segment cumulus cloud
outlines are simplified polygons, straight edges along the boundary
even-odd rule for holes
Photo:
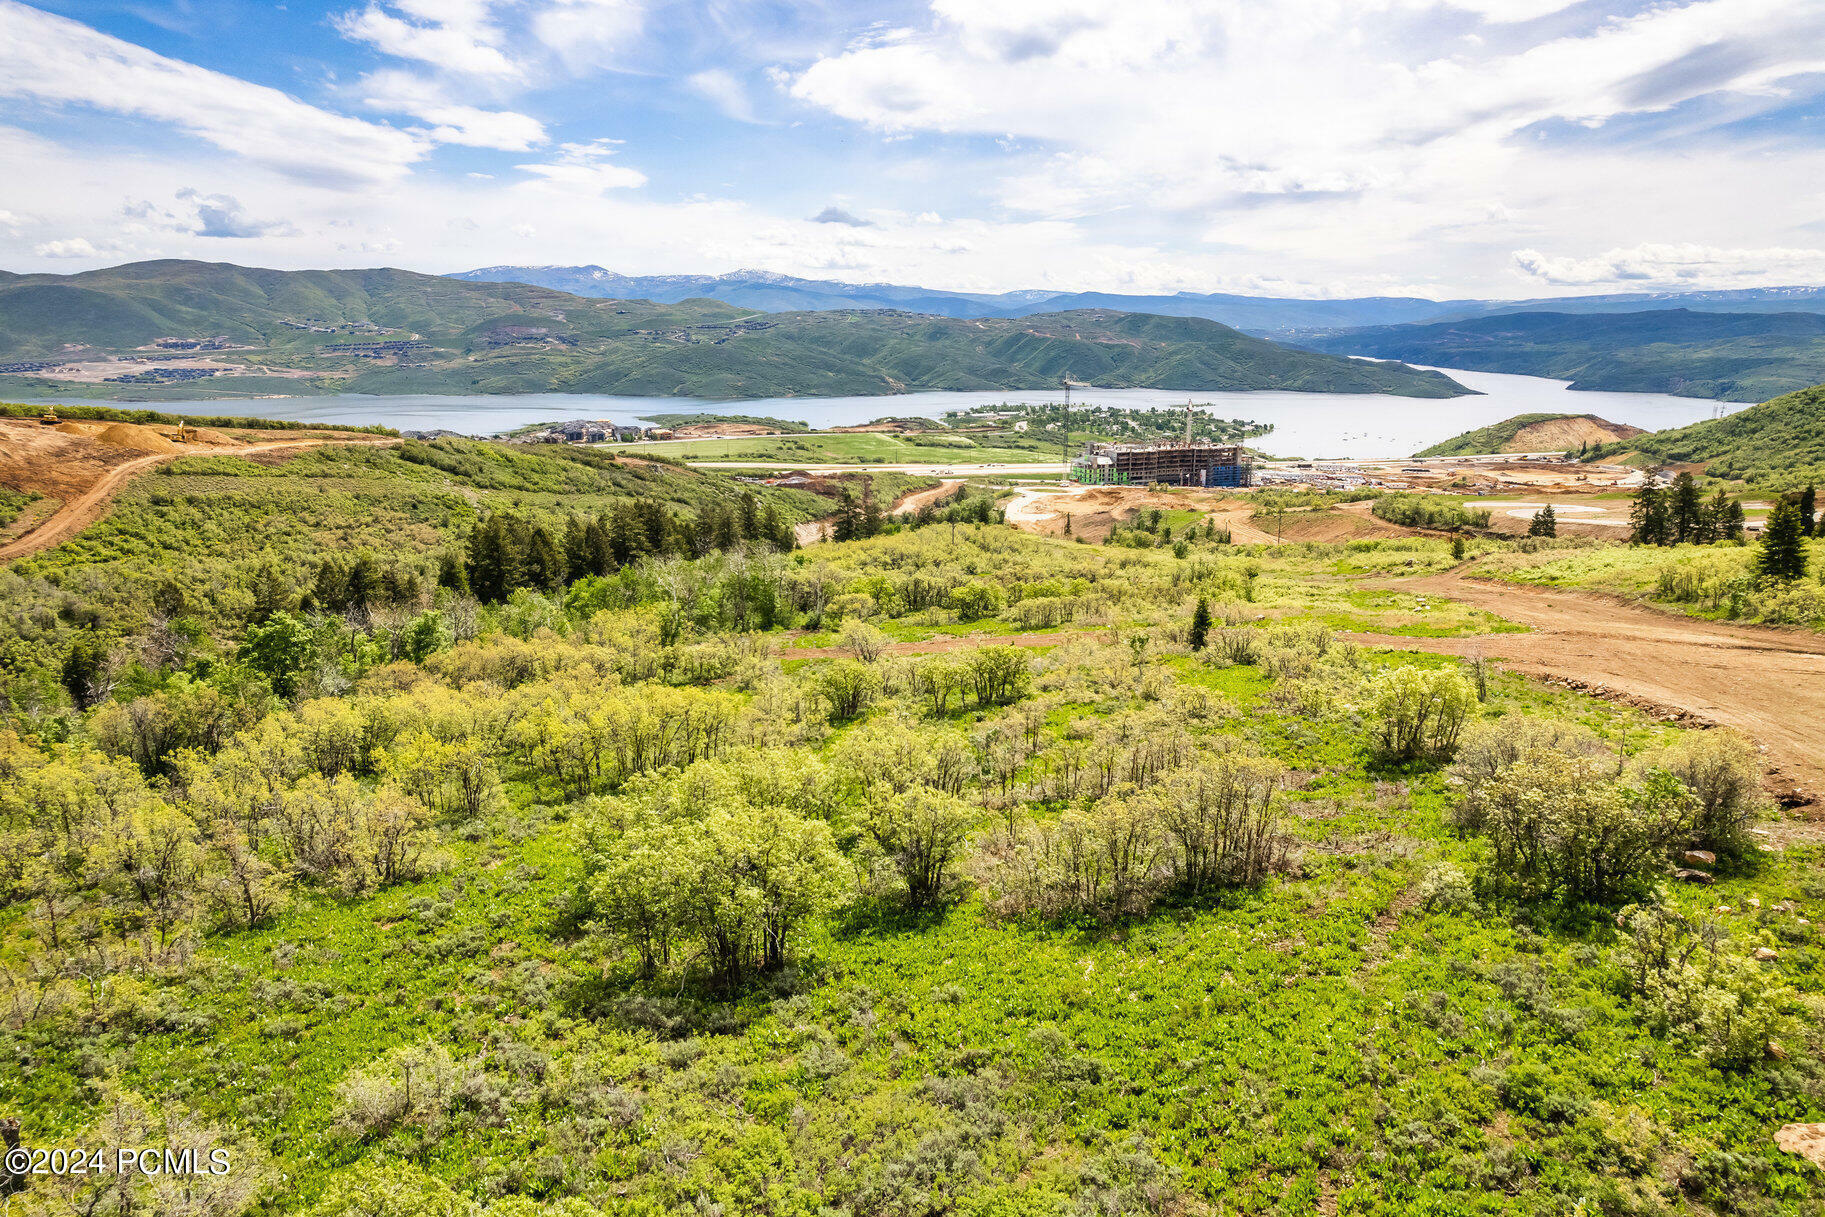
[[[1613,249],[1592,258],[1554,257],[1530,248],[1513,253],[1513,267],[1527,278],[1558,287],[1586,287],[1608,285],[1636,288],[1647,286],[1772,286],[1825,280],[1825,250],[1786,248],[1744,249],[1718,248],[1689,244],[1644,244],[1629,248]]]
[[[195,210],[195,225],[190,231],[199,236],[229,239],[249,239],[272,235],[283,235],[295,231],[290,224],[283,221],[262,221],[251,218],[237,199],[227,194],[203,194],[194,189],[188,188],[178,191],[177,198],[192,205]]]
[[[0,0],[0,95],[55,105],[76,105],[169,124],[220,149],[302,180],[348,185],[398,179],[429,152],[430,144],[419,136],[322,110],[273,89],[175,60],[12,0]]]
[[[873,227],[873,222],[858,216],[849,211],[834,205],[829,205],[810,218],[813,223],[846,225],[852,227]]]
[[[1657,219],[1698,214],[1680,196],[1704,196],[1735,143],[1720,126],[1817,94],[1825,67],[1825,5],[1774,0],[1693,0],[1616,16],[1550,0],[1222,0],[931,0],[926,21],[819,57],[786,82],[796,101],[886,134],[995,137],[1004,147],[993,190],[1017,214],[1151,229],[1201,227],[1207,243],[1246,247],[1274,261],[1358,261],[1372,248],[1386,261],[1440,257],[1426,239],[1447,230],[1459,246],[1486,233],[1492,270],[1515,248],[1515,215],[1595,226],[1588,199],[1629,181],[1648,161],[1675,193],[1659,197]],[[1680,120],[1688,157],[1680,174],[1654,145],[1652,120],[1703,100]],[[1641,217],[1638,200],[1605,218],[1622,225]],[[1487,200],[1507,196],[1515,202],[1492,216]]]
[[[93,258],[101,256],[102,250],[85,237],[74,237],[55,240],[39,244],[34,247],[34,254],[40,258],[59,259]]]

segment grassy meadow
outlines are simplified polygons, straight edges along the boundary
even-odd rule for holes
[[[517,1217],[541,1214],[1608,1214],[1820,1212],[1825,1178],[1770,1140],[1782,1123],[1824,1119],[1820,851],[1762,802],[1748,744],[1451,659],[1364,648],[1341,631],[1443,636],[1516,628],[1484,612],[1361,582],[1455,565],[1442,538],[1238,548],[1182,529],[1176,546],[1092,545],[1008,530],[984,496],[862,539],[783,552],[756,545],[648,553],[610,571],[479,598],[490,553],[465,543],[492,514],[538,521],[651,496],[703,518],[753,489],[705,474],[456,443],[428,452],[313,451],[268,467],[185,460],[137,483],[103,525],[0,576],[0,1060],[0,1111],[21,1117],[27,1144],[223,1148],[235,1170],[200,1181],[32,1178],[22,1211]],[[314,564],[350,553],[425,570],[382,607],[315,608]],[[1485,565],[1586,554],[1478,539],[1467,551]],[[1694,846],[1716,853],[1713,886],[1673,883],[1674,860]],[[794,520],[831,501],[769,492],[766,503]],[[207,591],[171,603],[161,571]]]

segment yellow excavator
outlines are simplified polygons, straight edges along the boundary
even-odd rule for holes
[[[55,426],[59,424],[59,420],[54,407],[49,407],[39,421],[44,426]]]

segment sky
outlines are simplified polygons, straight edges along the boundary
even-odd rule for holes
[[[395,266],[439,274],[490,265],[598,265],[626,274],[721,273],[747,267],[799,276],[977,291],[1030,289],[1336,296],[1500,297],[1825,283],[1825,0],[1704,0],[1622,3],[1545,0],[660,0],[61,0],[0,0],[0,270],[65,273],[151,258],[181,257],[285,268]]]

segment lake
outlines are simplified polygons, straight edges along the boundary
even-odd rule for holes
[[[1074,391],[1074,400],[1123,407],[1180,406],[1189,399],[1207,405],[1216,416],[1273,423],[1276,431],[1256,442],[1263,451],[1279,456],[1310,458],[1404,456],[1465,431],[1523,413],[1585,413],[1655,431],[1709,418],[1720,405],[1728,413],[1742,405],[1656,394],[1570,391],[1563,382],[1525,376],[1440,369],[1483,395],[1434,401],[1375,394],[1326,394],[1283,392],[1193,392],[1140,389],[1084,389]],[[292,419],[309,423],[380,424],[404,430],[447,430],[489,436],[533,423],[597,418],[630,423],[651,415],[695,412],[767,416],[802,422],[815,428],[863,423],[882,416],[941,417],[946,411],[993,403],[1037,403],[1058,400],[1057,390],[1031,391],[927,392],[889,396],[783,398],[737,401],[571,394],[447,396],[414,395],[384,396],[349,395],[147,403],[101,403],[185,413]]]

